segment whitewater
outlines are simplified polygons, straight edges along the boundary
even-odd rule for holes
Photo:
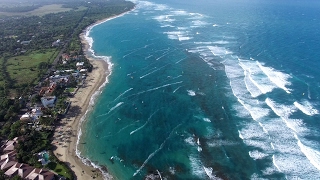
[[[320,20],[317,15],[320,6],[315,2],[303,3],[296,1],[283,1],[279,2],[220,0],[209,2],[202,0],[195,2],[184,2],[176,0],[155,1],[134,1],[137,7],[127,14],[105,22],[91,28],[87,35],[93,55],[105,59],[112,65],[112,74],[108,76],[107,83],[95,96],[94,106],[84,117],[79,140],[87,143],[78,143],[77,154],[85,160],[98,167],[105,166],[115,179],[142,179],[151,174],[157,174],[166,179],[320,179],[320,136],[319,105],[320,79],[318,67],[320,29],[316,25]]]

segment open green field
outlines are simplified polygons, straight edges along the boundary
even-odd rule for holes
[[[9,58],[6,65],[7,70],[12,80],[14,80],[15,84],[18,85],[32,82],[33,81],[38,78],[39,71],[38,66],[41,62],[51,63],[58,54],[60,52],[55,49],[49,49],[45,51],[37,51],[31,52],[25,55],[18,56]]]
[[[32,11],[20,13],[10,12],[0,12],[0,16],[42,16],[51,13],[55,13],[64,12],[72,10],[71,8],[64,8],[63,9],[62,4],[53,4],[49,5],[45,5]],[[84,10],[87,8],[85,7],[78,7],[77,11]]]

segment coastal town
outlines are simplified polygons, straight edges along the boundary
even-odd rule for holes
[[[89,45],[86,39],[86,30],[88,26],[103,22],[116,15],[122,14],[133,8],[133,3],[122,1],[117,3],[111,2],[103,4],[107,10],[98,10],[91,16],[89,11],[97,7],[94,1],[89,4],[85,2],[77,6],[84,9],[84,15],[74,27],[66,31],[67,36],[61,35],[46,43],[45,50],[33,50],[42,44],[35,45],[37,32],[33,33],[30,40],[15,40],[15,51],[6,54],[6,50],[2,49],[3,67],[5,73],[0,76],[8,79],[4,85],[9,84],[11,89],[4,87],[2,93],[1,105],[3,104],[0,117],[4,117],[0,122],[1,127],[0,150],[0,179],[41,179],[45,180],[62,179],[101,179],[105,178],[97,168],[85,165],[76,154],[76,146],[81,119],[87,109],[91,97],[105,82],[108,71],[107,63],[94,57],[88,52]],[[6,63],[13,59],[18,67],[29,57],[34,57],[33,52],[40,54],[48,54],[48,62],[43,61],[37,64],[38,70],[37,81],[25,82],[28,87],[21,91],[14,83],[19,81],[11,82],[15,74],[8,73]],[[68,11],[49,16],[56,16],[61,19],[67,16],[76,16]],[[2,22],[10,21],[9,16],[4,16]],[[112,13],[108,12],[108,6],[112,7]],[[29,74],[21,74],[18,78],[22,78]],[[4,38],[18,38],[13,35]],[[30,67],[31,72],[34,71],[34,67]],[[86,16],[85,22],[81,20]]]

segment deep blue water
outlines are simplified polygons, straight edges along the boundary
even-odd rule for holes
[[[92,48],[97,56],[110,56],[113,64],[109,82],[95,101],[94,108],[87,116],[82,128],[83,133],[79,147],[82,156],[97,164],[105,166],[116,179],[141,179],[151,172],[159,171],[163,179],[272,179],[320,179],[320,129],[319,102],[320,78],[319,74],[320,56],[320,3],[316,1],[262,0],[251,1],[221,0],[212,1],[206,0],[188,1],[174,0],[136,1],[137,8],[132,12],[94,27],[89,34],[94,40]]]

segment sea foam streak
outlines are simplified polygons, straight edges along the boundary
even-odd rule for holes
[[[118,102],[120,103],[116,103],[118,104],[111,108],[110,109],[107,113],[96,116],[99,117],[107,115],[111,112],[115,110],[117,108],[121,106],[124,102]]]
[[[156,150],[148,156],[148,157],[141,166],[133,175],[134,176],[135,176],[140,172],[143,167],[144,169],[144,167],[152,157],[154,157],[156,154],[157,153],[162,149],[166,142],[171,136],[176,129],[180,126],[182,125],[180,124],[174,128],[170,133],[169,135],[163,142],[157,150]]]
[[[143,91],[137,93],[129,96],[129,97],[132,96],[138,95],[148,92],[157,90],[165,87],[177,84],[180,84],[184,82],[182,81],[178,82],[172,83],[171,84],[167,84],[157,87]]]
[[[145,124],[142,125],[142,126],[131,132],[130,131],[130,135],[131,135],[136,132],[138,131],[147,125],[150,120],[154,114],[158,112],[159,110],[160,109],[157,110],[152,114],[150,116],[145,123]]]
[[[151,74],[156,72],[160,70],[166,66],[168,65],[166,65],[161,67],[160,67],[154,70],[149,73],[146,74],[142,76],[140,76],[140,80],[141,79],[145,77],[150,75]]]
[[[115,101],[121,97],[125,94],[133,89],[134,88],[129,88],[129,89],[120,94],[114,101]]]

